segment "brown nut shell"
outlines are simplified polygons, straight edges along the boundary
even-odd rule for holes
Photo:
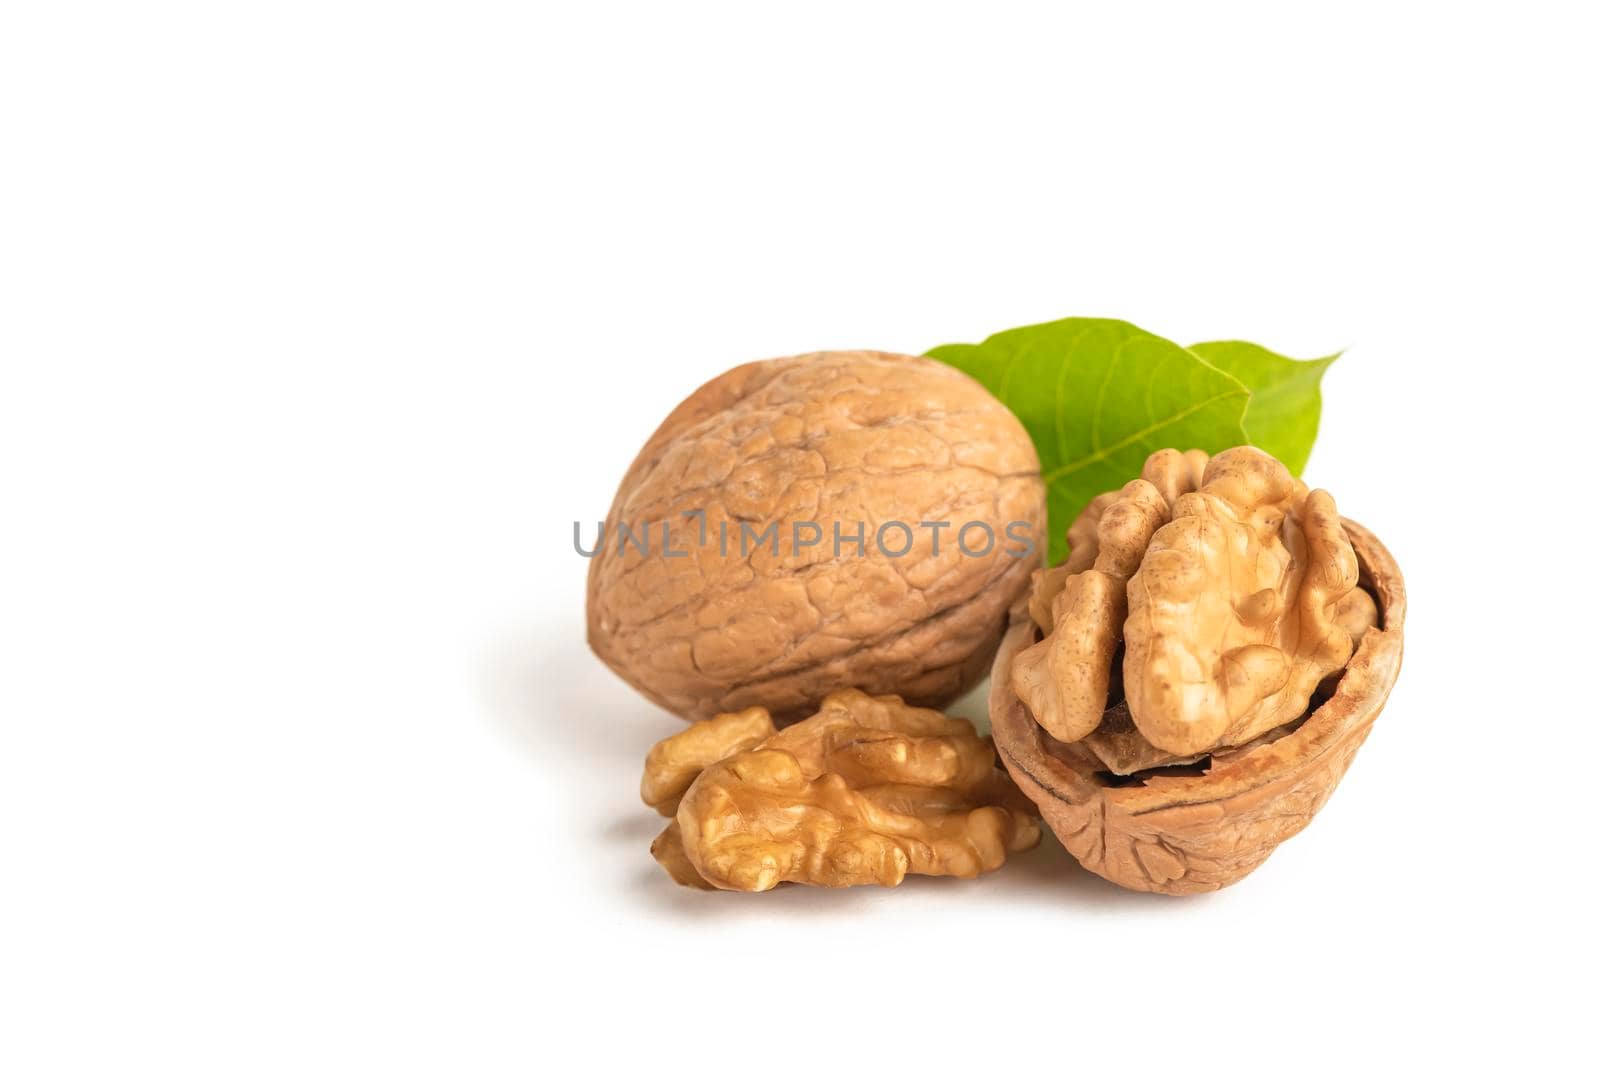
[[[763,361],[734,368],[704,385],[675,409],[646,443],[618,489],[588,576],[588,642],[601,659],[646,697],[689,720],[761,704],[781,724],[809,714],[830,691],[853,687],[899,694],[917,706],[942,707],[983,679],[1007,625],[1007,608],[1025,591],[1046,538],[1045,492],[1033,443],[1016,417],[975,380],[935,359],[841,350]],[[617,543],[624,525],[635,535],[648,530],[650,551]],[[670,554],[662,546],[664,529],[670,529]]]
[[[991,726],[999,755],[1011,775],[1069,851],[1088,869],[1126,888],[1178,896],[1215,890],[1238,881],[1261,864],[1280,843],[1302,830],[1330,796],[1384,706],[1401,666],[1406,597],[1403,580],[1395,561],[1378,539],[1357,523],[1342,520],[1360,564],[1360,582],[1376,599],[1379,622],[1363,634],[1331,697],[1291,729],[1284,728],[1253,744],[1214,753],[1202,774],[1189,769],[1155,770],[1130,779],[1108,775],[1079,753],[1055,743],[1034,720],[1010,683],[1015,655],[1040,639],[1038,625],[1020,606],[996,659],[990,695]]]

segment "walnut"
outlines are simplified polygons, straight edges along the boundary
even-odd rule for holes
[[[1177,895],[1215,889],[1248,875],[1282,841],[1303,827],[1332,791],[1383,705],[1399,669],[1405,606],[1404,585],[1393,559],[1371,533],[1337,515],[1331,496],[1308,489],[1259,449],[1233,449],[1212,458],[1193,492],[1169,483],[1171,519],[1146,536],[1147,521],[1108,529],[1104,520],[1113,508],[1154,508],[1154,497],[1136,482],[1100,502],[1092,568],[1061,577],[1046,632],[1036,603],[1019,609],[996,662],[990,698],[991,721],[1001,759],[1068,848],[1090,869],[1123,886]],[[1126,553],[1143,537],[1147,548],[1125,587],[1126,616],[1117,633],[1118,578],[1126,569]],[[1070,591],[1090,584],[1103,591],[1100,611],[1082,611]]]
[[[737,713],[725,713],[698,723],[656,744],[647,755],[641,786],[641,799],[664,816],[673,816],[684,793],[700,773],[710,765],[751,748],[774,734],[775,728],[768,710],[755,706]]]
[[[1359,567],[1330,495],[1317,489],[1295,504],[1297,483],[1280,462],[1254,448],[1239,448],[1219,454],[1208,466],[1202,488],[1180,499],[1170,522],[1156,533],[1129,587],[1124,682],[1129,707],[1138,730],[1155,746],[1177,754],[1194,754],[1246,741],[1302,715],[1316,686],[1348,661],[1354,643],[1333,615],[1332,606],[1356,588]]]
[[[1334,622],[1349,634],[1353,644],[1358,643],[1367,630],[1378,624],[1378,608],[1371,595],[1358,586],[1334,604],[1332,614]]]
[[[685,850],[678,823],[674,820],[668,824],[652,843],[650,851],[655,860],[680,885],[694,889],[715,890],[719,888],[706,880],[696,871]]]
[[[1013,671],[1013,684],[1042,727],[1059,740],[1075,742],[1098,727],[1107,704],[1113,666],[1127,615],[1126,587],[1157,530],[1167,523],[1178,497],[1195,489],[1197,466],[1203,465],[1203,453],[1182,454],[1171,449],[1157,452],[1147,460],[1141,478],[1129,482],[1120,492],[1098,495],[1069,530],[1070,555],[1064,566],[1038,573],[1029,609],[1044,631],[1044,641],[1018,655]]]
[[[972,876],[1000,867],[1007,852],[1030,848],[1039,840],[1038,824],[1027,801],[996,764],[993,746],[966,721],[910,706],[896,697],[874,698],[853,689],[828,695],[816,714],[766,739],[757,739],[751,709],[737,725],[728,714],[690,728],[651,751],[708,753],[723,742],[742,749],[703,768],[679,801],[675,819],[651,846],[654,857],[681,885],[761,892],[786,881],[833,887],[869,884],[896,886],[908,874]],[[691,766],[694,758],[684,755],[675,766]],[[698,731],[702,734],[680,746],[677,741]]]
[[[921,358],[858,351],[817,353],[744,365],[710,381],[677,407],[644,446],[622,481],[590,563],[587,612],[589,644],[613,670],[651,700],[690,720],[760,704],[782,723],[806,714],[830,691],[853,686],[899,694],[914,703],[942,707],[983,678],[1006,626],[1008,607],[1022,594],[1047,539],[1038,457],[1021,423],[977,383],[948,365]]]

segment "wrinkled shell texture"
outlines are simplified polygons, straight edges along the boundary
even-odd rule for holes
[[[1128,888],[1182,895],[1215,889],[1239,880],[1309,821],[1333,790],[1381,709],[1399,670],[1405,605],[1404,585],[1393,559],[1370,532],[1337,516],[1330,496],[1308,490],[1258,449],[1221,453],[1199,473],[1195,458],[1156,454],[1141,479],[1092,503],[1069,536],[1074,554],[1062,568],[1039,575],[997,658],[990,698],[991,721],[1001,758],[1070,851],[1089,869]],[[1073,594],[1093,582],[1097,600]]]
[[[781,723],[808,714],[829,691],[853,686],[900,694],[914,703],[942,707],[982,678],[1005,629],[1008,608],[1024,591],[1045,537],[1044,492],[1034,447],[1016,418],[976,382],[937,361],[870,351],[819,353],[742,365],[704,385],[677,408],[648,441],[619,488],[589,572],[588,635],[596,653],[635,688],[663,707],[691,720],[761,704]],[[651,551],[617,550],[618,524],[650,529]],[[1037,547],[1031,556],[1005,536],[1010,523],[1026,524]],[[996,541],[985,555],[983,527],[970,530],[965,554],[953,543],[967,523],[985,523]],[[862,555],[851,541],[832,542],[835,522],[843,539],[865,532]],[[673,557],[660,552],[661,522],[670,527]],[[943,522],[937,554],[926,522]],[[798,546],[819,532],[793,524],[820,523],[820,544]],[[776,545],[754,539],[776,521]],[[749,543],[741,545],[740,521],[750,523]]]
[[[907,705],[898,698],[874,698],[853,689],[827,696],[817,714],[767,738],[755,739],[763,709],[723,714],[662,742],[652,754],[676,752],[669,762],[683,768],[729,744],[745,747],[704,766],[683,795],[674,820],[652,845],[652,854],[681,886],[764,892],[786,881],[829,887],[899,884],[907,874],[972,876],[1000,867],[1008,853],[1033,847],[1041,834],[1032,807],[997,765],[993,746],[966,721]],[[646,802],[653,777],[647,765]],[[683,740],[703,727],[700,737]]]

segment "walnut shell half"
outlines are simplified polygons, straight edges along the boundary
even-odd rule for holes
[[[1400,669],[1406,594],[1398,566],[1379,540],[1356,522],[1342,520],[1360,564],[1360,584],[1376,598],[1380,623],[1365,632],[1331,696],[1290,729],[1282,728],[1249,745],[1217,752],[1197,767],[1156,769],[1129,777],[1110,775],[1073,750],[1055,743],[1035,721],[1011,684],[1012,665],[1017,653],[1039,641],[1039,627],[1019,605],[995,662],[990,695],[991,726],[999,755],[1012,776],[1069,851],[1088,869],[1128,889],[1183,895],[1219,889],[1238,881],[1261,864],[1280,843],[1302,830],[1330,796],[1384,706]]]

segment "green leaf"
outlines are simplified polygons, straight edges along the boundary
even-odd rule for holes
[[[981,382],[1016,414],[1035,441],[1049,495],[1050,557],[1053,562],[1066,556],[1066,528],[1092,497],[1137,477],[1148,454],[1162,448],[1198,448],[1213,452],[1249,442],[1242,424],[1250,394],[1239,380],[1178,345],[1119,320],[1070,318],[996,333],[980,344],[945,345],[925,354],[955,367]]]
[[[1193,344],[1190,349],[1208,363],[1240,380],[1252,394],[1242,422],[1251,443],[1278,458],[1297,476],[1302,473],[1317,433],[1321,410],[1320,382],[1325,371],[1339,356],[1303,361],[1285,357],[1258,345],[1240,340]]]

